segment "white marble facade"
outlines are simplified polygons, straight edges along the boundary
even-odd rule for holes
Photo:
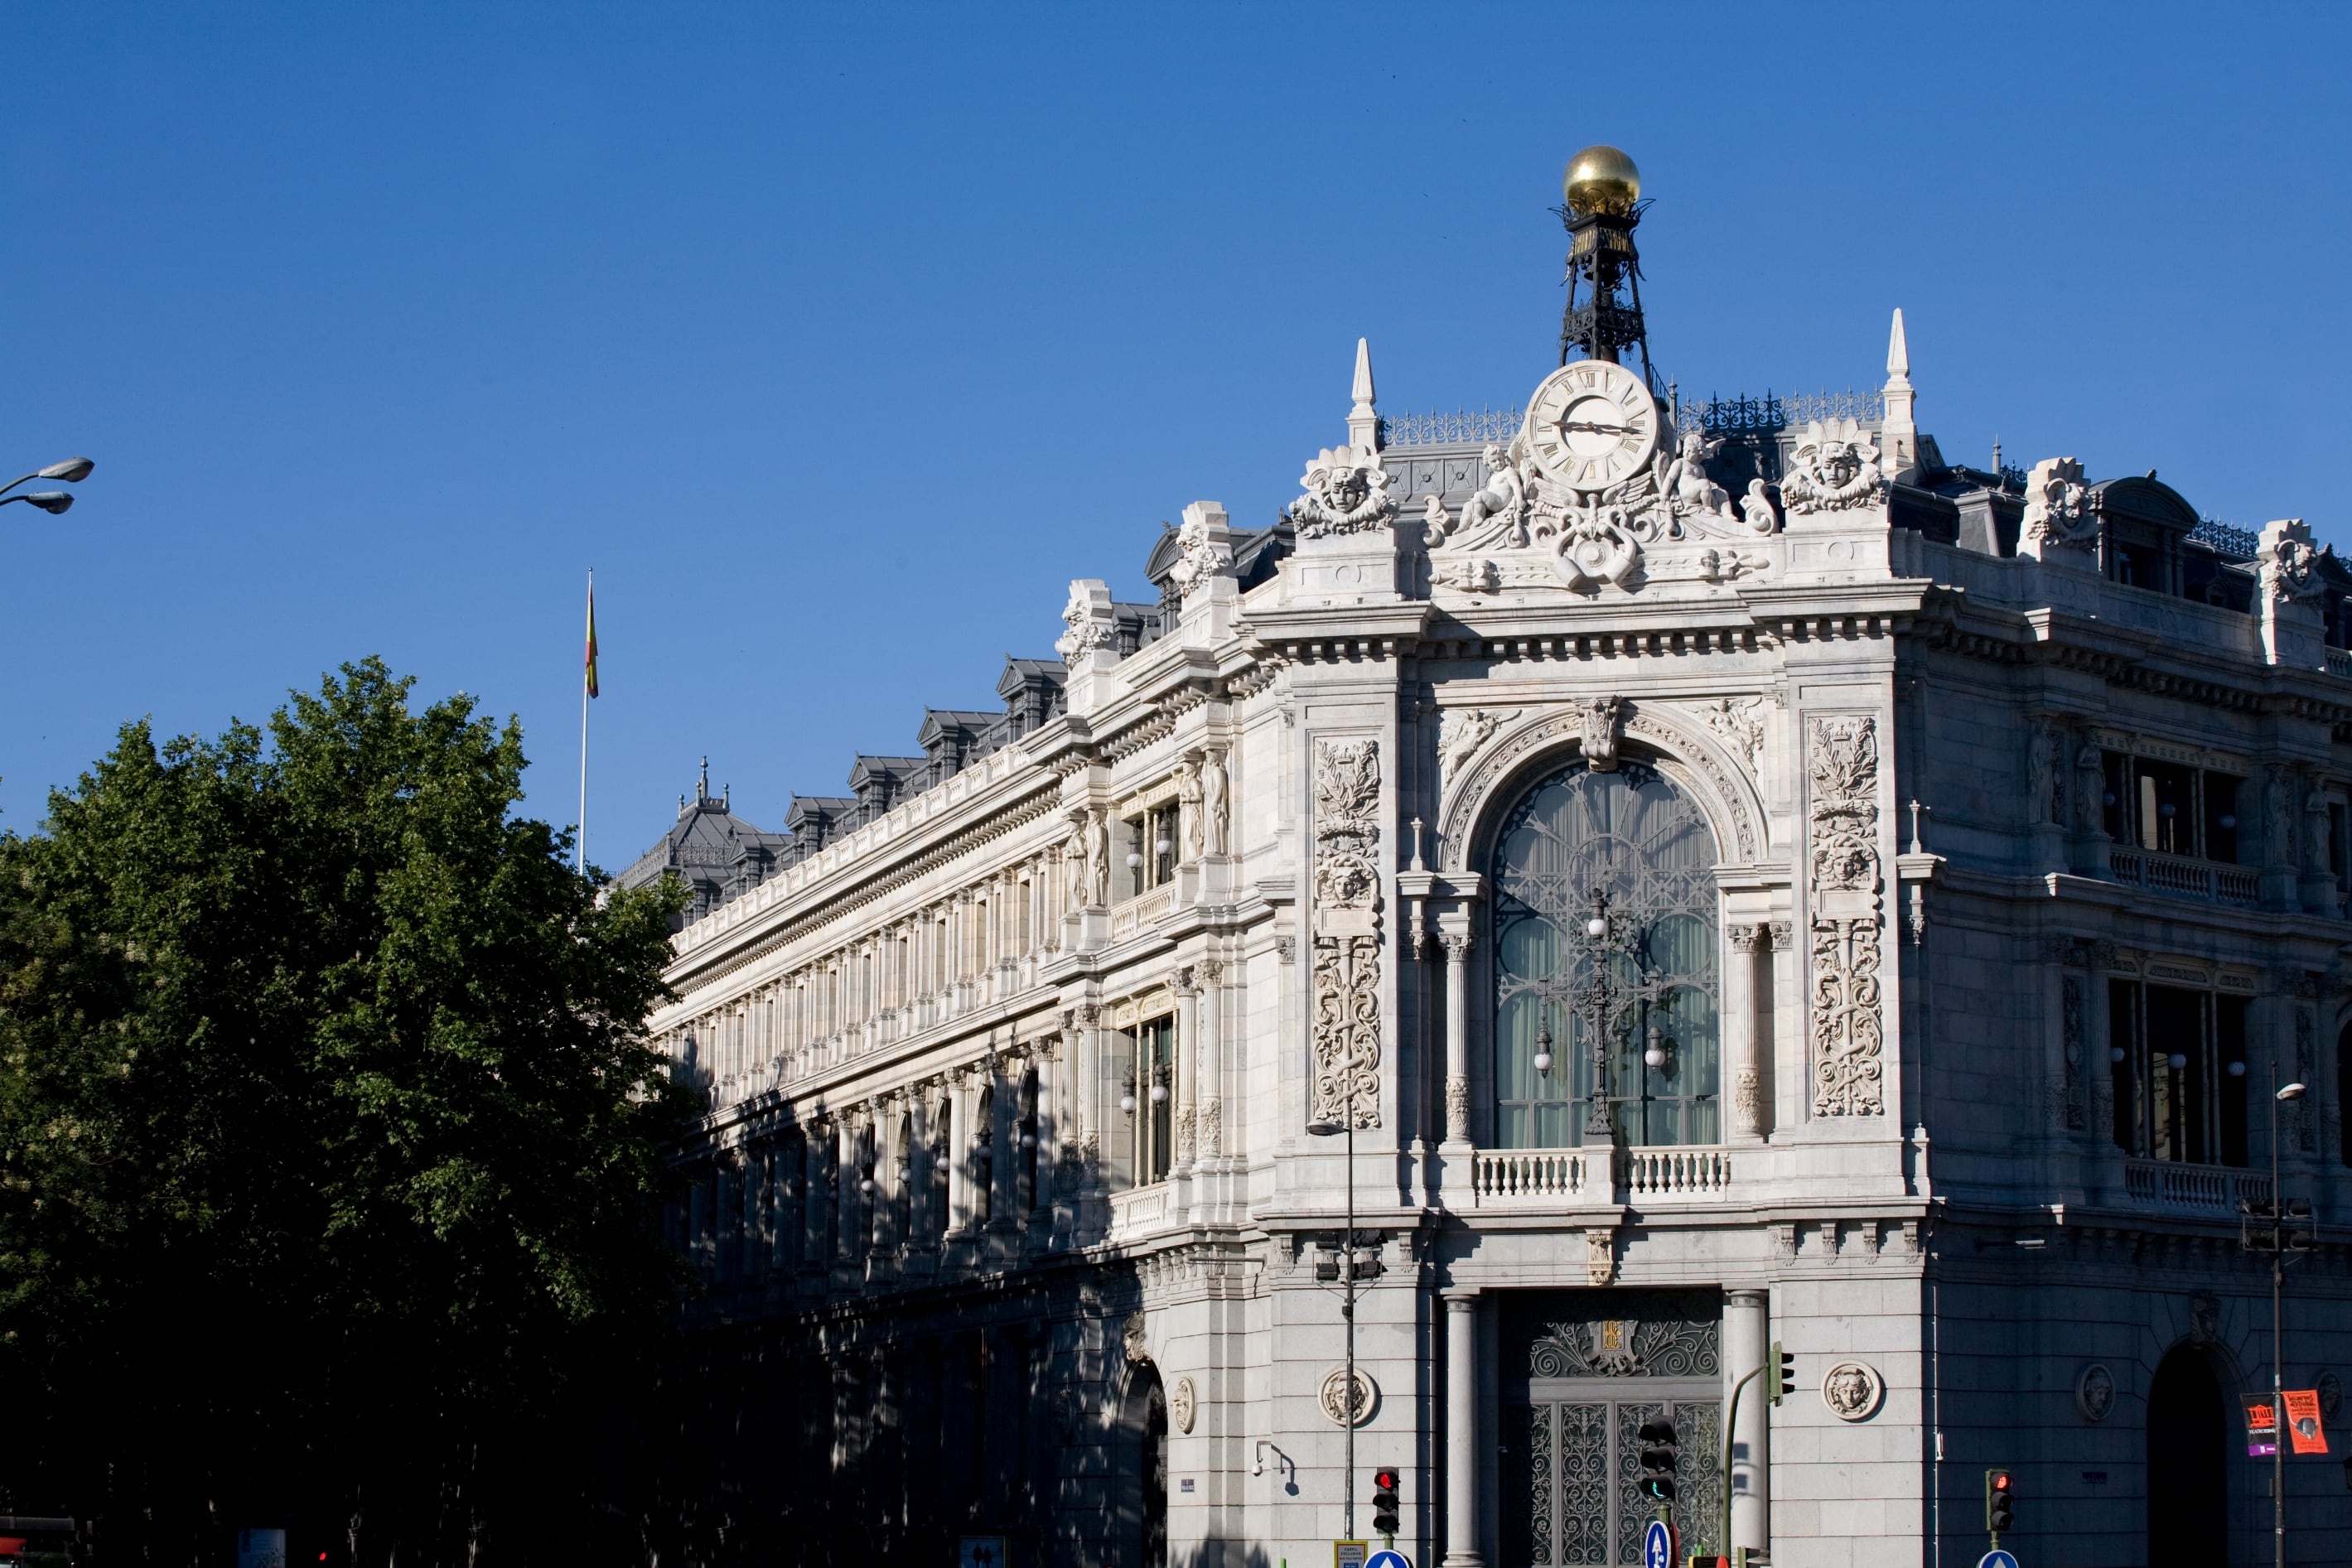
[[[1596,361],[1544,376],[1517,427],[1383,430],[1361,353],[1346,427],[1314,435],[1280,568],[1244,592],[1223,507],[1187,506],[1172,553],[1164,633],[1122,655],[1106,583],[1072,583],[1063,615],[1064,712],[688,925],[656,1029],[713,1094],[674,1227],[710,1286],[689,1317],[743,1389],[741,1538],[855,1543],[864,1559],[951,1562],[957,1536],[1004,1536],[1015,1563],[1141,1563],[1258,1564],[1325,1563],[1343,1523],[1340,1288],[1328,1279],[1346,1197],[1345,1143],[1307,1124],[1353,1122],[1355,1207],[1381,1267],[1358,1306],[1357,1355],[1374,1394],[1356,1436],[1357,1533],[1370,1533],[1371,1470],[1402,1468],[1406,1551],[1450,1565],[1623,1560],[1609,1432],[1648,1398],[1688,1420],[1684,1495],[1709,1500],[1723,1397],[1780,1343],[1798,1385],[1777,1408],[1748,1383],[1734,1431],[1732,1541],[1779,1565],[1974,1563],[1987,1465],[2014,1468],[2026,1563],[2147,1563],[2148,1497],[2205,1460],[2149,1459],[2150,1406],[2213,1457],[2227,1562],[2268,1561],[2268,1474],[2242,1457],[2235,1396],[2269,1381],[2268,1274],[2239,1252],[2238,1201],[2268,1194],[2271,1066],[2312,1085],[2283,1125],[2286,1190],[2317,1205],[2323,1246],[2289,1272],[2287,1382],[2332,1389],[2352,1364],[2338,1071],[2352,686],[2305,529],[2274,524],[2253,553],[2214,552],[2212,603],[2184,596],[2194,512],[2151,477],[2091,486],[2069,458],[2035,464],[2028,482],[1947,465],[1916,426],[1899,319],[1884,393],[1763,424],[1747,484],[1715,425]],[[1625,959],[1632,987],[1678,965],[1700,977],[1640,1004],[1673,1071],[1612,1057],[1612,1131],[1594,1134],[1572,972],[1581,916],[1504,927],[1602,862],[1689,929]],[[2352,1560],[2352,1506],[2335,1459],[2290,1466],[2296,1561]],[[1506,824],[1541,820],[1556,865],[1507,864]],[[1643,812],[1598,860],[1579,835]],[[1530,1027],[1556,1051],[1531,1079]]]

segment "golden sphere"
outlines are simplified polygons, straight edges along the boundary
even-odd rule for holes
[[[1580,214],[1602,213],[1620,216],[1629,212],[1640,196],[1640,176],[1634,162],[1622,151],[1609,145],[1594,145],[1579,152],[1569,162],[1563,183],[1564,196],[1570,209]]]

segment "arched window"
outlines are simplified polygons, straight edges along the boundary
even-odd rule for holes
[[[1508,815],[1493,855],[1491,904],[1495,963],[1495,1143],[1501,1147],[1555,1147],[1622,1141],[1630,1145],[1711,1144],[1720,1137],[1716,840],[1696,807],[1654,769],[1630,760],[1612,772],[1592,772],[1580,760],[1535,784]],[[1595,1024],[1604,1048],[1605,1134],[1593,1123]],[[1605,901],[1605,934],[1591,936],[1598,892]]]

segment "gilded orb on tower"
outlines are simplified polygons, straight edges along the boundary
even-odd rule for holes
[[[1574,155],[1569,162],[1563,181],[1563,193],[1569,207],[1577,214],[1601,213],[1621,217],[1630,212],[1640,197],[1640,174],[1634,162],[1623,151],[1604,144],[1587,147]]]

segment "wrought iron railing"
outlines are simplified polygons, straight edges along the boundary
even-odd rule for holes
[[[1381,436],[1382,447],[1395,447],[1506,443],[1517,434],[1524,418],[1524,410],[1483,408],[1478,411],[1401,412],[1381,419]]]
[[[1826,423],[1851,418],[1858,422],[1879,421],[1885,418],[1885,399],[1882,392],[1846,390],[1806,394],[1720,397],[1680,403],[1677,424],[1684,430],[1698,430],[1709,434],[1769,434],[1816,421]]]
[[[2189,535],[2190,539],[2207,544],[2225,558],[2250,561],[2254,558],[2260,537],[2253,531],[2235,527],[2210,517],[2203,517]]]

